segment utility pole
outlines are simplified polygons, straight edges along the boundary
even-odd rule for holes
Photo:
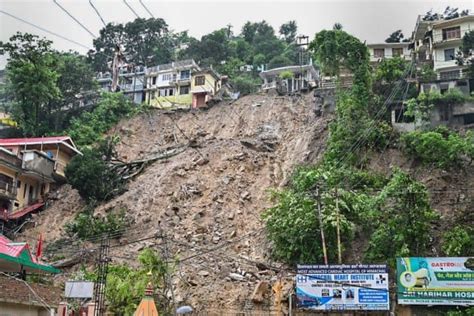
[[[105,315],[105,298],[106,282],[108,271],[108,264],[110,260],[109,256],[110,242],[108,234],[102,238],[96,263],[97,279],[94,285],[94,295],[95,307],[94,316],[101,316]]]
[[[118,87],[119,75],[119,71],[125,60],[124,56],[121,50],[119,45],[116,45],[115,50],[114,57],[112,65],[112,77],[111,92],[116,92]]]
[[[317,206],[319,223],[321,235],[321,240],[323,249],[323,253],[324,261],[325,265],[328,265],[328,261],[327,254],[325,238],[324,230],[323,225],[323,220],[321,208],[321,200],[319,192],[319,185],[317,185],[316,188],[316,194]]]
[[[299,53],[298,51],[299,56],[300,76],[299,92],[300,91],[302,91],[303,87],[304,80],[303,79],[303,66],[305,62],[304,60],[306,49],[308,48],[309,44],[309,37],[304,35],[299,35],[297,38],[297,44],[296,44],[299,48]]]
[[[337,238],[338,258],[338,264],[342,264],[342,255],[340,233],[340,214],[338,204],[338,189],[336,185],[335,192],[336,214],[336,228]]]

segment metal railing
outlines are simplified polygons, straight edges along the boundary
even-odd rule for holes
[[[11,197],[15,197],[16,195],[17,190],[16,185],[12,184],[14,183],[7,182],[0,180],[0,194],[2,194]]]

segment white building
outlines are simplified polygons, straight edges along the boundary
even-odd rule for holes
[[[399,43],[376,43],[367,45],[369,50],[370,56],[370,61],[374,63],[379,62],[386,58],[400,57],[406,60],[411,60],[411,53],[409,49],[409,42],[401,42]]]
[[[319,72],[315,69],[313,65],[304,65],[302,66],[296,65],[294,66],[288,66],[271,69],[266,71],[262,71],[259,75],[264,82],[262,86],[262,90],[266,91],[270,89],[277,89],[281,92],[287,93],[291,93],[302,90],[308,90],[317,86],[317,81],[319,77]],[[280,75],[289,72],[292,74],[292,78],[281,78]]]
[[[462,43],[462,38],[466,33],[474,30],[474,15],[468,15],[454,19],[437,21],[431,25],[432,39],[433,65],[433,69],[441,75],[439,77],[443,79],[458,78],[462,77],[462,67],[458,66],[456,63],[455,57]]]

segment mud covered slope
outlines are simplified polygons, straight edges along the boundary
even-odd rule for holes
[[[276,273],[261,266],[259,262],[269,263],[268,248],[260,215],[270,204],[268,190],[285,184],[294,167],[302,163],[315,162],[322,155],[327,134],[327,119],[314,116],[311,95],[297,101],[285,97],[247,96],[230,105],[222,103],[208,110],[192,112],[168,113],[153,111],[123,122],[112,131],[120,135],[120,142],[117,148],[120,157],[126,161],[146,158],[170,146],[191,143],[192,147],[173,157],[153,163],[129,184],[127,192],[96,209],[97,214],[125,207],[130,227],[122,238],[112,242],[118,244],[159,233],[166,235],[166,239],[159,238],[110,249],[114,261],[134,265],[138,251],[149,246],[167,251],[167,256],[180,259],[174,280],[176,301],[195,305],[233,306],[250,297],[258,281],[273,278]],[[64,236],[63,226],[72,219],[82,206],[76,192],[67,186],[62,188],[57,200],[35,219],[36,224],[27,231],[30,236],[42,231],[47,242]]]

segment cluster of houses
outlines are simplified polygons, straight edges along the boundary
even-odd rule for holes
[[[213,99],[219,97],[219,93],[225,90],[226,77],[219,74],[211,68],[202,69],[194,60],[183,60],[155,66],[153,67],[137,67],[130,69],[125,67],[120,70],[119,77],[119,87],[121,91],[136,103],[140,103],[144,102],[151,106],[164,109],[171,108],[200,108],[205,106]],[[112,78],[109,73],[104,74],[100,73],[97,77],[97,80],[102,89],[106,91],[110,90]]]
[[[82,154],[69,136],[33,138],[0,138],[0,272],[38,272],[57,273],[57,270],[40,262],[39,258],[32,255],[32,251],[26,243],[14,243],[2,234],[42,208],[49,193],[57,186],[65,182],[65,167],[74,156]],[[410,41],[397,43],[382,43],[368,44],[371,62],[374,68],[384,59],[399,57],[414,63],[417,75],[425,68],[431,71],[431,77],[415,75],[409,79],[419,93],[436,91],[443,94],[452,89],[457,89],[467,96],[472,95],[474,90],[474,78],[468,76],[465,65],[458,65],[456,58],[464,35],[474,29],[474,14],[447,20],[425,20],[420,16],[417,21]],[[193,60],[185,60],[149,67],[121,68],[119,75],[119,89],[136,103],[146,103],[151,106],[164,109],[175,108],[201,108],[231,91],[227,78],[211,68],[202,68]],[[280,93],[288,94],[312,90],[322,111],[335,111],[335,80],[321,72],[310,60],[307,64],[282,67],[260,71],[259,75],[263,82],[260,90],[267,92],[276,90]],[[465,102],[461,104],[437,105],[432,110],[430,120],[431,125],[470,126],[474,125],[474,102]],[[30,300],[18,294],[30,295],[31,289],[24,286],[22,282],[5,276],[0,276],[0,292],[12,293],[8,290],[1,291],[3,285],[8,284],[8,288],[17,288],[16,296],[0,298],[0,310],[18,312]],[[404,116],[405,106],[404,100],[394,100],[390,105],[392,125],[400,130],[413,130],[417,122],[412,118]],[[109,90],[112,82],[112,75],[99,73],[96,78],[102,89]],[[149,288],[139,309],[156,311]],[[44,302],[28,304],[24,314],[39,315]],[[351,74],[342,72],[338,83],[342,88],[351,86]],[[56,304],[61,294],[53,292],[50,303]],[[38,286],[38,291],[46,293]],[[37,312],[33,307],[38,306]]]

